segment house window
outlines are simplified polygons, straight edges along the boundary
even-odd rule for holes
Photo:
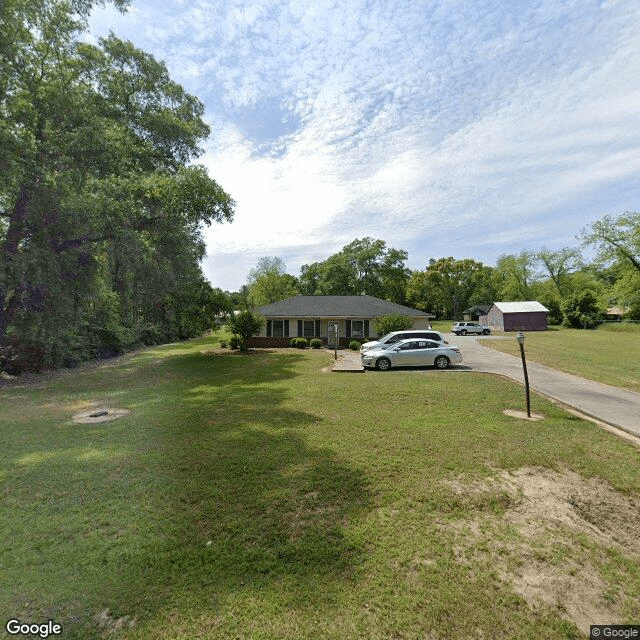
[[[284,337],[284,320],[272,320],[272,337]]]
[[[312,320],[304,320],[302,330],[302,336],[306,338],[313,338],[315,335],[315,322]]]
[[[364,332],[365,328],[364,324],[364,320],[351,320],[351,336],[358,338],[364,337]]]

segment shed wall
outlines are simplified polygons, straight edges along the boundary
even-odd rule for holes
[[[504,321],[502,313],[494,304],[486,315],[479,316],[479,323],[485,325],[489,327],[495,331],[504,331]]]
[[[543,331],[547,329],[547,312],[525,312],[504,314],[504,331],[516,331],[520,330],[535,331]]]

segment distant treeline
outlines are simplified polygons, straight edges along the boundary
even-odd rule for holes
[[[278,257],[263,257],[249,274],[248,283],[238,294],[249,306],[258,306],[296,295],[352,295],[367,294],[434,313],[440,318],[461,320],[463,312],[473,306],[502,301],[538,300],[549,309],[550,323],[578,327],[593,326],[610,307],[618,307],[624,318],[640,320],[640,213],[627,213],[617,216],[606,216],[581,232],[578,246],[552,250],[545,248],[500,256],[495,266],[489,266],[470,258],[458,259],[451,257],[430,259],[424,270],[412,271],[406,268],[407,252],[387,247],[385,241],[366,238],[355,240],[322,262],[304,265],[298,277],[286,273],[285,263]],[[595,258],[590,261],[583,260],[581,247],[595,247]]]

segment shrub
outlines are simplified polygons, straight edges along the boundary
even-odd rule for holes
[[[229,347],[232,349],[240,349],[242,344],[241,339],[237,336],[232,336],[229,341]]]
[[[560,325],[563,320],[562,304],[556,295],[543,295],[538,298],[539,302],[545,306],[548,310],[547,320],[549,325]]]
[[[389,314],[380,317],[375,320],[375,329],[378,336],[383,336],[391,332],[413,329],[413,319],[409,316],[401,314]]]
[[[292,338],[290,342],[290,346],[293,347],[303,349],[307,347],[308,345],[307,339],[303,337],[299,337],[295,338]]]
[[[39,373],[46,369],[46,351],[43,345],[36,342],[21,341],[16,337],[11,337],[0,349],[0,370],[15,376],[24,373]]]
[[[361,347],[361,343],[357,341],[353,340],[355,341],[351,341],[348,346],[350,350],[355,351],[359,351]]]
[[[590,290],[586,290],[568,297],[562,306],[562,310],[564,315],[563,326],[583,329],[592,328],[596,325],[601,316],[602,311],[596,293]]]
[[[260,332],[261,327],[264,325],[264,319],[259,315],[246,310],[236,315],[232,314],[227,320],[226,324],[229,330],[238,341],[236,347],[231,348],[238,348],[242,350],[247,350],[245,340]]]
[[[322,340],[318,338],[312,338],[310,342],[310,347],[316,349],[317,349],[321,348],[322,344]]]
[[[164,338],[163,329],[159,326],[153,323],[147,323],[138,329],[138,339],[143,345],[150,346],[161,344]]]

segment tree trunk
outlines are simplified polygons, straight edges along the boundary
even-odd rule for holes
[[[20,190],[15,206],[9,218],[9,225],[4,243],[1,249],[2,257],[3,283],[0,287],[0,346],[5,344],[8,327],[12,320],[21,300],[21,284],[16,276],[14,259],[17,255],[20,242],[24,236],[25,226],[28,216],[29,190],[24,184]]]

